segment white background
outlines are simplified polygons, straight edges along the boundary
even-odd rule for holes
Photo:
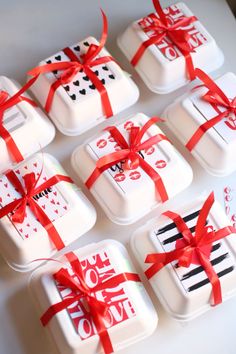
[[[124,117],[134,112],[141,111],[151,116],[158,114],[176,97],[185,92],[186,88],[181,89],[174,93],[166,96],[159,96],[152,93],[146,88],[125,59],[116,44],[117,35],[131,22],[153,11],[151,0],[76,0],[43,0],[39,1],[25,0],[0,0],[0,73],[24,83],[25,77],[24,73],[33,67],[40,61],[64,47],[80,40],[89,35],[100,37],[102,23],[99,9],[100,5],[108,15],[110,26],[107,48],[115,58],[119,60],[125,70],[131,72],[141,91],[140,102],[115,118]],[[123,351],[122,354],[159,354],[199,354],[235,354],[236,318],[236,299],[232,299],[183,327],[168,317],[148,287],[159,315],[159,325],[155,333],[147,339]],[[23,275],[10,270],[0,257],[0,354],[51,354],[52,350],[31,304],[27,288],[28,275]],[[206,26],[212,35],[216,38],[226,57],[225,65],[215,76],[226,71],[236,71],[236,48],[235,44],[236,22],[225,0],[185,0],[186,3]],[[223,187],[230,184],[236,187],[236,173],[227,178],[215,178],[208,175],[201,168],[164,127],[164,130],[191,164],[194,170],[194,181],[190,188],[172,201],[166,206],[175,207],[179,206],[185,201],[195,198],[201,191],[214,189],[218,198],[223,203]],[[86,193],[98,209],[98,217],[97,226],[72,246],[79,247],[92,241],[98,241],[108,237],[117,239],[127,245],[130,233],[143,223],[143,220],[129,227],[120,227],[111,223],[87,192]],[[45,150],[56,156],[65,168],[80,185],[78,180],[71,169],[70,156],[75,147],[104,126],[107,122],[80,137],[65,137],[58,133],[54,142]],[[171,4],[171,1],[162,1],[163,5]],[[114,123],[114,118],[109,123]]]

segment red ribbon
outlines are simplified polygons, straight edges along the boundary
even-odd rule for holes
[[[193,149],[202,137],[209,129],[213,127],[221,121],[231,113],[233,113],[236,117],[236,96],[234,99],[230,100],[211,78],[205,73],[199,69],[195,69],[196,75],[204,84],[209,90],[206,94],[202,96],[202,99],[211,104],[218,114],[218,115],[210,119],[201,125],[199,127],[187,143],[186,146],[189,151],[192,151]],[[218,107],[219,106],[225,108],[225,112],[221,112]],[[232,128],[229,122],[224,123],[232,129]],[[233,129],[236,130],[236,126]]]
[[[74,182],[67,176],[60,175],[56,175],[50,178],[39,186],[37,186],[38,181],[40,176],[36,179],[35,173],[29,173],[23,176],[24,186],[21,183],[14,171],[11,170],[5,174],[9,181],[14,187],[22,196],[18,199],[14,200],[0,209],[0,219],[9,214],[13,213],[10,217],[13,223],[23,223],[26,216],[26,206],[28,205],[35,216],[46,230],[51,240],[57,249],[59,250],[65,247],[64,243],[50,219],[33,198],[36,195],[40,193],[46,189],[51,187],[57,184],[62,181],[70,183]]]
[[[153,4],[157,13],[159,18],[154,14],[149,15],[153,19],[153,24],[145,26],[143,30],[146,33],[150,31],[154,32],[153,36],[141,44],[131,61],[132,66],[136,66],[147,48],[154,44],[158,44],[162,41],[164,37],[168,36],[171,40],[181,52],[185,58],[187,68],[189,76],[189,78],[191,81],[195,79],[195,72],[193,63],[192,58],[190,53],[195,51],[189,43],[190,36],[187,30],[181,29],[181,27],[189,26],[189,25],[198,19],[194,16],[188,17],[184,17],[178,20],[173,24],[169,24],[168,19],[163,10],[160,4],[159,0],[153,0]]]
[[[152,278],[157,273],[165,266],[170,263],[177,260],[179,266],[186,267],[188,268],[191,264],[199,264],[202,266],[206,273],[212,286],[213,305],[216,305],[222,302],[222,294],[220,281],[210,261],[210,255],[213,243],[228,236],[236,231],[232,226],[228,226],[213,232],[211,227],[206,226],[206,221],[214,201],[214,193],[212,192],[205,202],[200,212],[195,229],[195,234],[194,236],[184,221],[181,216],[175,213],[168,211],[162,214],[172,219],[180,233],[182,234],[183,238],[177,241],[175,246],[175,250],[166,253],[148,254],[144,263],[152,263],[152,265],[147,269],[145,273],[148,279]]]
[[[161,119],[153,117],[141,128],[139,127],[131,127],[129,135],[129,142],[128,144],[118,129],[114,126],[107,128],[111,135],[121,148],[121,150],[108,154],[98,159],[96,163],[96,167],[90,176],[85,183],[85,184],[89,190],[95,182],[102,173],[106,170],[118,163],[125,161],[124,167],[129,170],[138,168],[140,166],[149,176],[155,184],[157,195],[160,196],[162,202],[168,200],[168,195],[166,189],[162,180],[159,174],[139,155],[139,151],[147,149],[160,142],[164,140],[168,140],[166,136],[162,134],[158,134],[149,138],[143,142],[141,142],[142,138],[149,128],[151,126]]]
[[[54,274],[54,278],[59,284],[71,289],[73,293],[73,296],[65,299],[55,304],[51,305],[41,318],[42,326],[46,326],[51,319],[59,312],[67,308],[75,302],[83,299],[87,302],[91,316],[97,330],[105,354],[109,354],[114,352],[110,337],[106,328],[105,321],[109,306],[104,302],[96,298],[96,292],[104,290],[108,288],[113,288],[127,281],[141,282],[141,281],[138,275],[134,273],[123,273],[116,275],[100,284],[92,288],[87,286],[81,265],[75,254],[71,252],[67,257],[70,261],[74,274],[78,277],[79,281],[75,280],[73,276],[69,274],[68,270],[62,267],[58,272]]]
[[[30,81],[25,85],[15,94],[11,97],[9,99],[9,97],[8,93],[4,91],[0,91],[0,136],[5,142],[8,151],[12,158],[13,162],[18,163],[24,160],[24,158],[21,153],[10,133],[8,131],[4,126],[3,124],[4,112],[19,103],[23,101],[24,101],[30,104],[34,107],[37,107],[37,104],[32,100],[21,95],[32,85],[32,81]]]
[[[52,104],[55,92],[60,86],[70,83],[78,72],[82,70],[89,78],[99,92],[100,93],[102,105],[106,118],[113,116],[113,112],[107,91],[105,87],[101,81],[96,75],[93,71],[92,68],[98,65],[104,64],[115,60],[110,56],[105,56],[96,58],[104,47],[107,39],[108,29],[108,22],[105,14],[101,9],[103,20],[103,31],[99,46],[94,44],[90,44],[89,48],[86,54],[82,55],[82,63],[80,60],[71,49],[68,47],[62,50],[71,61],[68,61],[57,63],[48,64],[37,67],[28,72],[28,75],[32,75],[35,82],[38,79],[39,75],[55,71],[56,70],[63,71],[59,78],[53,83],[50,88],[45,106],[45,109],[47,113],[50,111]]]

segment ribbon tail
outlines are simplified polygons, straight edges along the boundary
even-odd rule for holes
[[[204,233],[204,229],[207,221],[207,218],[214,203],[214,192],[211,192],[210,194],[204,203],[200,212],[197,222],[195,230],[195,236],[197,244],[200,244],[201,241],[205,241],[206,237],[207,237],[207,233]],[[205,237],[203,236],[206,235]]]
[[[110,354],[114,352],[114,351],[110,337],[107,329],[105,325],[103,316],[101,316],[97,310],[92,306],[90,306],[90,312],[98,334],[105,354]]]
[[[186,65],[189,77],[189,80],[192,81],[196,79],[196,75],[194,66],[192,57],[190,53],[188,52],[182,51],[183,56],[184,55],[186,63]]]
[[[153,4],[156,11],[162,22],[166,25],[168,24],[167,19],[162,8],[159,0],[153,0]]]
[[[165,187],[164,183],[160,175],[143,159],[139,156],[140,167],[144,170],[147,174],[154,182],[157,196],[160,198],[162,203],[168,200],[169,199],[168,194]]]
[[[52,104],[56,90],[61,86],[61,80],[59,79],[53,83],[50,87],[46,102],[44,108],[47,113],[49,113],[51,109],[52,105]]]
[[[64,249],[65,245],[55,227],[52,222],[40,207],[32,198],[29,202],[32,211],[41,224],[46,230],[52,242],[58,251],[59,250]]]
[[[22,202],[22,200],[20,199],[18,200],[13,201],[5,206],[4,205],[1,209],[0,207],[0,219],[4,217],[5,216],[6,216],[14,211]]]
[[[201,252],[198,252],[198,256],[205,271],[212,286],[212,296],[213,304],[211,305],[215,306],[221,303],[222,303],[222,292],[221,287],[220,280],[213,267],[211,264],[210,260]]]
[[[97,89],[100,94],[101,98],[102,106],[106,118],[111,118],[109,117],[113,116],[113,111],[111,105],[111,104],[106,87],[104,86],[100,80],[96,75],[90,68],[85,66],[84,69],[85,72]]]
[[[138,63],[143,55],[146,49],[150,46],[154,44],[159,44],[163,38],[164,38],[166,34],[164,32],[163,34],[151,37],[151,38],[142,43],[135,54],[131,60],[131,65],[135,67]]]
[[[89,189],[90,189],[102,173],[107,170],[111,167],[115,165],[117,163],[122,161],[127,155],[127,153],[125,153],[121,150],[110,154],[106,156],[106,155],[98,160],[97,163],[97,165],[99,161],[99,166],[95,167],[95,168],[92,173],[88,178],[85,183],[86,187]],[[105,162],[104,163],[104,164],[101,163]]]
[[[69,306],[73,304],[76,300],[73,298],[66,298],[68,299],[63,299],[63,300],[55,304],[51,305],[41,317],[40,319],[43,326],[46,326],[55,315],[59,312],[66,309]]]
[[[184,253],[184,249],[180,248],[182,249],[176,249],[172,251],[164,253],[159,253],[151,254],[147,255],[146,260],[145,258],[145,263],[153,263],[145,272],[145,274],[149,280],[151,278],[155,275],[163,268],[168,264],[174,261],[179,259]]]
[[[227,113],[227,111],[226,111],[222,113],[218,115],[218,116],[211,119],[202,124],[196,131],[190,139],[185,145],[187,149],[191,152],[195,147],[200,140],[206,132],[217,124],[224,118]]]
[[[38,187],[33,189],[34,195],[35,195],[45,190],[46,189],[51,187],[61,182],[74,183],[72,179],[68,176],[62,175],[54,175],[54,176],[50,178],[45,182],[43,183]]]

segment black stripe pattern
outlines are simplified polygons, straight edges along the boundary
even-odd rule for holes
[[[179,267],[176,261],[172,263],[173,269],[178,277],[184,288],[186,292],[192,292],[200,288],[209,283],[209,280],[205,272],[203,267],[199,265],[191,264],[189,268]],[[224,276],[230,273],[234,270],[234,262],[232,258],[229,253],[228,249],[223,241],[217,241],[212,245],[210,260],[213,267],[219,278]],[[175,244],[176,241],[182,238],[182,234],[177,230],[175,223],[172,222],[159,229],[154,231],[155,235],[161,244],[164,252],[168,252],[174,250]],[[194,233],[196,225],[200,210],[197,210],[184,217],[183,219],[189,228],[192,233]],[[213,221],[209,218],[211,220],[207,220],[206,225],[214,225]]]

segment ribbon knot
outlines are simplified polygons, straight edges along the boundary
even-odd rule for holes
[[[88,51],[85,54],[81,55],[81,58],[83,62],[83,65],[90,65],[97,55],[97,54],[99,50],[99,46],[95,44],[90,44],[89,47]]]
[[[32,208],[32,197],[37,193],[34,193],[34,190],[37,183],[37,180],[34,172],[33,172],[23,176],[24,184],[24,188],[22,184],[18,184],[17,189],[18,191],[21,195],[21,197],[13,210],[12,221],[16,223],[23,223],[25,218],[27,205],[28,205]]]
[[[71,65],[61,73],[60,77],[60,81],[62,85],[64,85],[70,83],[77,74],[77,73],[83,69],[83,64],[80,63],[75,61],[76,62],[70,62]]]
[[[195,234],[194,236],[184,221],[181,216],[173,212],[168,211],[163,214],[172,220],[183,237],[183,238],[176,241],[175,249],[172,251],[164,253],[148,254],[144,263],[152,263],[152,265],[147,269],[145,273],[148,279],[152,277],[165,266],[170,263],[177,261],[179,266],[186,267],[188,268],[191,264],[198,264],[202,266],[207,275],[212,286],[213,305],[216,305],[222,302],[222,292],[219,278],[214,269],[211,263],[210,258],[213,243],[228,236],[236,231],[232,226],[228,226],[216,231],[212,227],[207,225],[207,219],[211,208],[214,203],[214,195],[212,192],[205,202],[198,217],[195,229]]]
[[[106,155],[98,159],[96,163],[96,167],[88,179],[84,184],[90,189],[94,183],[101,174],[106,170],[119,163],[124,163],[124,168],[128,170],[135,169],[138,167],[142,168],[154,182],[157,196],[161,199],[162,202],[168,200],[168,195],[163,182],[160,176],[155,169],[144,160],[140,155],[139,151],[148,149],[164,140],[169,141],[166,136],[162,134],[158,134],[147,139],[142,142],[143,137],[147,131],[152,125],[161,120],[160,118],[153,117],[146,122],[143,127],[131,127],[129,135],[129,141],[128,143],[120,132],[115,126],[109,127],[105,130],[109,131],[114,140],[116,141],[120,148],[119,150]]]
[[[153,22],[152,24],[144,25],[143,29],[145,33],[153,31],[153,35],[149,39],[142,43],[135,54],[131,60],[131,64],[135,66],[137,65],[144,53],[146,49],[150,46],[155,44],[157,45],[167,36],[169,37],[185,58],[187,68],[189,76],[189,78],[191,81],[195,79],[195,72],[191,54],[191,52],[196,52],[189,42],[190,36],[187,30],[180,27],[186,27],[198,20],[195,16],[187,17],[183,17],[178,20],[174,23],[169,23],[168,18],[164,12],[160,4],[159,0],[153,0],[153,4],[157,13],[158,17],[154,14],[149,15]]]
[[[97,299],[93,290],[88,287],[85,281],[82,272],[82,268],[79,273],[79,275],[77,271],[76,275],[78,279],[78,281],[74,279],[74,277],[70,275],[67,269],[63,268],[61,268],[58,272],[54,274],[54,279],[61,285],[72,290],[74,294],[71,301],[74,302],[77,300],[79,301],[82,299],[86,299],[87,305],[90,307],[87,309],[90,313],[91,307],[98,310],[98,308],[101,315],[104,316],[107,314],[109,307],[105,302]],[[85,304],[84,303],[86,309],[86,302]]]
[[[188,17],[184,17],[178,20],[173,24],[169,23],[166,17],[162,18],[162,20],[155,15],[151,15],[152,21],[153,19],[153,24],[144,27],[144,32],[146,33],[152,30],[156,36],[159,36],[159,43],[164,37],[168,36],[177,47],[182,50],[186,52],[195,52],[194,48],[188,43],[191,37],[187,30],[180,27],[186,27],[197,20],[195,16]]]

